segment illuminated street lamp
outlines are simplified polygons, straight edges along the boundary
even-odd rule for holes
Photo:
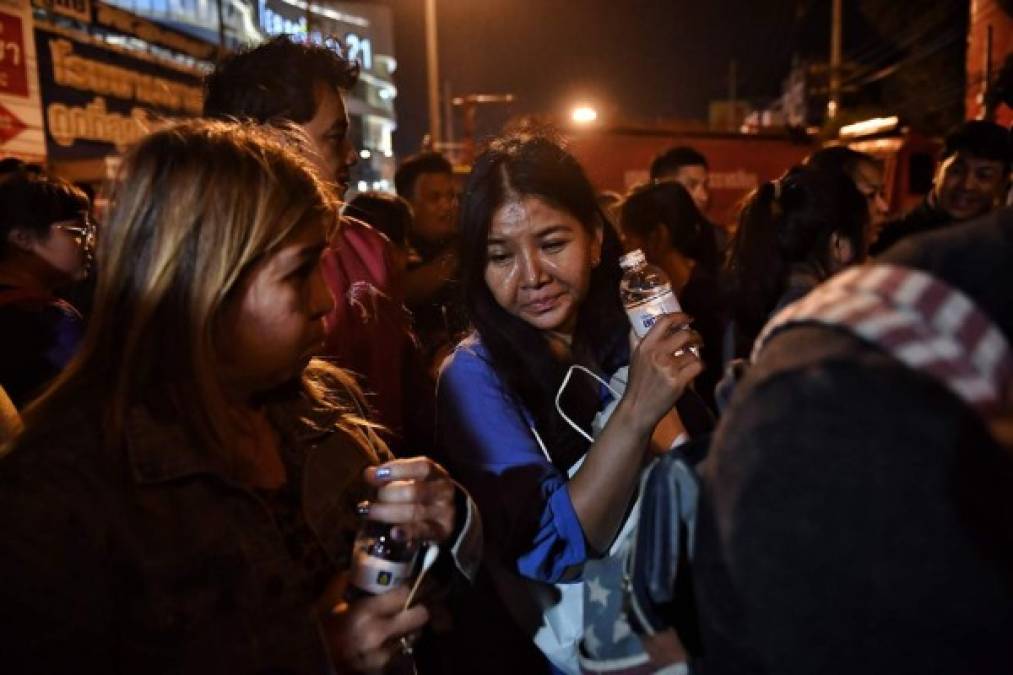
[[[598,118],[598,113],[593,107],[586,105],[580,105],[571,110],[571,119],[575,124],[582,125],[587,125],[595,122]]]

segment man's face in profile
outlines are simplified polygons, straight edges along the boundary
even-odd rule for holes
[[[657,180],[678,182],[686,188],[698,209],[702,214],[707,212],[710,200],[709,181],[709,169],[704,165],[686,165],[675,170],[661,175]]]
[[[315,88],[315,96],[317,107],[313,118],[300,125],[310,138],[316,151],[313,161],[321,172],[321,176],[334,187],[338,198],[343,198],[349,186],[351,168],[357,162],[358,154],[348,138],[349,124],[347,112],[340,93],[337,89],[320,84]]]

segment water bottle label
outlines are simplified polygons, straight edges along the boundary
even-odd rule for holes
[[[660,296],[626,308],[630,320],[636,334],[639,338],[643,338],[660,317],[665,314],[682,311],[675,294],[670,292]]]
[[[411,569],[411,562],[396,562],[375,557],[370,555],[364,551],[357,551],[355,555],[351,583],[365,592],[376,595],[385,593],[403,584],[407,579]]]

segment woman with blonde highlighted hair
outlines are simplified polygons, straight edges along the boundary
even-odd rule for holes
[[[394,537],[442,542],[456,538],[457,564],[465,571],[466,529],[454,503],[468,504],[440,466],[425,458],[388,462],[389,454],[364,417],[361,395],[348,374],[312,358],[323,339],[323,317],[333,304],[318,265],[336,208],[291,134],[237,123],[192,121],[147,136],[125,158],[98,252],[99,274],[93,317],[79,354],[46,394],[25,411],[25,427],[0,463],[0,613],[0,647],[13,670],[56,672],[99,669],[129,672],[319,672],[380,669],[390,662],[428,620],[425,606],[406,607],[406,589],[344,603],[342,585],[360,515],[395,524]]]

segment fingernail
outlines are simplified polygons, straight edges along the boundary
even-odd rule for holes
[[[358,516],[365,516],[369,514],[370,509],[370,505],[368,501],[363,501],[355,506],[355,511]]]
[[[383,480],[387,479],[391,477],[391,469],[388,467],[378,467],[375,472],[375,477],[378,479]]]
[[[391,528],[390,533],[391,538],[396,541],[404,541],[407,537],[405,531],[400,527],[395,526]]]

